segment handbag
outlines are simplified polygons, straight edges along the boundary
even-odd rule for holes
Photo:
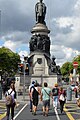
[[[61,94],[59,100],[64,101],[65,101],[65,98],[63,94]]]

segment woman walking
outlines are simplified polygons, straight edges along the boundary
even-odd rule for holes
[[[62,114],[65,102],[66,98],[65,100],[66,94],[65,90],[63,90],[62,86],[59,90],[59,96],[60,108]]]
[[[11,108],[11,120],[13,120],[14,114],[14,108],[16,104],[16,94],[15,87],[13,82],[11,82],[10,87],[10,88],[5,94],[6,102],[7,114],[6,113],[7,117],[7,120],[9,120],[10,110]]]

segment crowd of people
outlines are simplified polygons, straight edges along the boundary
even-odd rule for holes
[[[37,107],[39,102],[39,98],[40,98],[40,102],[41,101],[43,105],[42,106],[43,116],[48,116],[50,105],[50,100],[51,102],[50,98],[51,100],[52,98],[53,108],[56,109],[58,108],[58,104],[60,104],[60,110],[62,114],[64,106],[64,105],[66,101],[66,94],[65,90],[61,87],[58,86],[58,84],[54,84],[56,85],[51,89],[52,88],[48,87],[47,81],[46,83],[45,81],[43,87],[39,87],[38,83],[34,81],[33,81],[29,88],[30,103],[30,113],[31,111],[33,115],[36,115]]]
[[[63,88],[62,86],[58,86],[57,82],[53,87],[53,88],[48,87],[48,86],[47,82],[44,82],[42,87],[40,86],[39,85],[37,81],[32,81],[31,86],[30,84],[29,89],[30,105],[30,113],[31,111],[33,115],[36,115],[37,111],[37,109],[39,101],[43,102],[42,103],[42,108],[43,116],[48,116],[50,106],[50,102],[52,99],[53,108],[57,110],[57,108],[60,108],[61,114],[63,111],[64,105],[66,101],[66,92]],[[6,91],[4,95],[5,95],[6,101],[7,115],[6,113],[7,119],[8,120],[9,120],[10,112],[10,108],[11,110],[11,117],[12,119],[10,120],[13,120],[14,116],[14,109],[16,105],[17,107],[16,96],[15,83],[12,81],[10,84],[10,88]],[[75,90],[74,90],[77,95],[76,94],[77,102],[78,106],[80,107],[80,85],[78,85]]]

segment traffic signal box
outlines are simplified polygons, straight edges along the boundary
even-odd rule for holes
[[[26,63],[25,74],[28,75],[29,75],[29,65],[30,64]]]
[[[23,74],[24,74],[24,64],[20,63],[18,65],[18,73]],[[29,75],[29,65],[30,64],[26,63],[25,70],[25,75]]]
[[[19,63],[18,66],[18,71],[19,73],[23,73],[24,71],[24,65],[21,63]]]

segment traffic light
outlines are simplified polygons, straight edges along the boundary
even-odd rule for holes
[[[29,75],[29,65],[30,64],[26,63],[25,74],[28,75]]]
[[[19,63],[18,66],[18,71],[19,73],[23,73],[24,69],[24,65],[21,63]]]

